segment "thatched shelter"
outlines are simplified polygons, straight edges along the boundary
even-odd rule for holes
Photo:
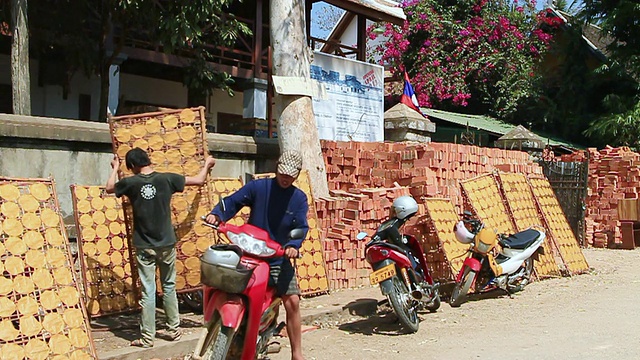
[[[507,133],[494,142],[494,145],[499,148],[513,150],[542,150],[545,146],[545,140],[521,125],[519,125]]]

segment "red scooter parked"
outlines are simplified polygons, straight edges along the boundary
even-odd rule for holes
[[[420,244],[415,237],[400,233],[399,229],[409,218],[417,213],[418,206],[415,200],[409,196],[402,196],[393,201],[391,217],[387,221],[380,225],[370,242],[365,246],[366,259],[371,265],[374,271],[370,274],[370,283],[374,285],[379,283],[383,295],[386,295],[401,324],[410,333],[416,332],[419,327],[418,311],[424,309],[434,312],[440,307],[439,284],[434,282],[427,267],[426,258]],[[368,233],[360,232],[357,237],[360,241],[366,237]]]
[[[265,355],[269,347],[271,338],[282,330],[285,324],[277,322],[281,298],[277,296],[275,288],[269,285],[270,274],[267,259],[284,255],[284,250],[279,243],[271,239],[268,233],[264,230],[249,224],[238,226],[222,223],[217,225],[206,224],[226,235],[231,243],[227,245],[213,245],[201,256],[201,280],[204,286],[203,295],[203,304],[205,328],[191,359],[218,360],[231,359],[254,360],[259,355]],[[289,239],[298,239],[305,235],[301,229],[294,229],[289,234]]]

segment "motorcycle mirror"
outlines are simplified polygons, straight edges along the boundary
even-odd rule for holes
[[[366,232],[359,232],[356,236],[357,240],[361,240],[365,239],[368,235]]]
[[[289,233],[289,239],[302,239],[304,236],[304,230],[298,228],[291,230]]]
[[[463,212],[463,216],[467,217],[471,217],[474,215],[468,210],[464,210]]]

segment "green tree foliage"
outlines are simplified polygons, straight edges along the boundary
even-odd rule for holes
[[[546,51],[554,30],[559,24],[557,19],[536,13],[534,1],[443,0],[413,0],[403,4],[407,19],[403,27],[387,25],[384,34],[389,40],[378,48],[383,62],[389,65],[396,74],[406,70],[411,77],[421,105],[454,111],[484,114],[515,122],[522,121],[521,113],[540,97],[536,67]],[[371,32],[370,38],[375,38],[376,34]]]
[[[587,21],[596,23],[607,33],[616,40],[608,45],[607,49],[612,60],[618,62],[637,80],[640,76],[640,4],[635,0],[584,0],[584,12]]]
[[[614,145],[625,145],[640,149],[640,89],[637,84],[640,77],[640,15],[640,6],[636,0],[584,0],[584,13],[586,21],[594,22],[601,26],[603,31],[614,39],[607,47],[610,61],[597,71],[615,79],[620,79],[626,84],[632,84],[634,88],[623,91],[611,91],[604,99],[603,104],[605,108],[604,114],[591,123],[590,128],[584,133],[592,138]]]
[[[82,71],[87,75],[98,74],[102,82],[100,109],[106,109],[108,94],[109,68],[116,60],[125,45],[145,44],[165,53],[181,55],[191,59],[185,71],[184,83],[192,90],[204,95],[210,94],[213,88],[221,87],[229,91],[230,75],[217,73],[208,63],[212,59],[217,46],[232,46],[240,35],[252,33],[247,25],[226,14],[229,5],[235,0],[108,0],[96,1],[74,0],[29,0],[30,32],[35,57],[58,64],[66,75],[67,82],[75,72]]]
[[[602,146],[608,143],[602,138],[595,138],[585,139],[583,132],[588,128],[590,123],[606,112],[605,99],[608,94],[615,93],[619,94],[627,92],[631,89],[628,77],[621,76],[608,72],[597,71],[598,66],[607,60],[605,56],[591,48],[585,41],[583,37],[583,28],[589,27],[594,30],[592,26],[578,21],[576,17],[565,15],[568,21],[556,35],[544,60],[540,67],[540,75],[541,97],[537,103],[531,104],[529,116],[535,119],[542,119],[535,124],[536,128],[570,141],[581,144],[595,146]]]

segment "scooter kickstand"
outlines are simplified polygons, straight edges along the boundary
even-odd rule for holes
[[[267,347],[266,353],[269,354],[279,353],[281,349],[281,345],[279,342],[275,341],[268,344]]]

